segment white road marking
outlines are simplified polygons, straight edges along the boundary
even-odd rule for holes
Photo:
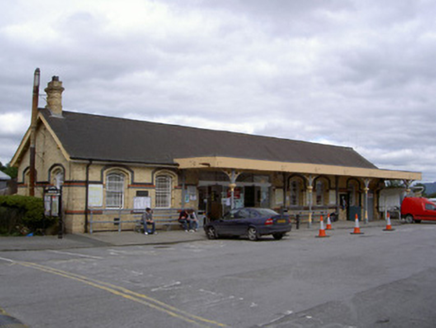
[[[51,250],[48,251],[51,252],[59,254],[71,255],[76,256],[88,258],[97,259],[103,259],[105,258],[101,257],[87,255],[75,253],[61,251]]]

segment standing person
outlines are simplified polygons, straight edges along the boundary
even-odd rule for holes
[[[198,226],[198,220],[195,211],[192,209],[191,209],[188,211],[189,215],[190,227],[190,231],[195,232],[197,232]]]
[[[182,212],[181,210],[178,220],[180,224],[181,223],[185,232],[188,232],[188,226],[190,231],[191,229],[191,223],[189,218],[189,214],[187,210],[183,209],[182,208]]]
[[[144,229],[144,234],[147,235],[148,233],[152,234],[156,234],[155,229],[155,223],[152,217],[152,212],[150,208],[146,208],[145,212],[143,213],[142,218]],[[148,230],[148,229],[147,225],[151,225],[151,230]]]

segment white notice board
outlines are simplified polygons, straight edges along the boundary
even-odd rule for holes
[[[146,196],[144,197],[140,196],[142,197],[134,197],[134,211],[137,212],[143,212],[147,207],[151,208],[151,197]]]
[[[101,207],[103,204],[103,185],[101,184],[90,184],[88,187],[88,206],[91,207]]]

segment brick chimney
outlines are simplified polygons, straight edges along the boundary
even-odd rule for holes
[[[49,82],[47,88],[46,87],[45,91],[47,94],[47,103],[46,108],[50,109],[53,115],[57,115],[62,116],[62,91],[63,93],[64,89],[62,86],[62,82],[60,81],[58,76],[53,76],[51,82]]]

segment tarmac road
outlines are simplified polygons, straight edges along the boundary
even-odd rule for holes
[[[436,298],[436,224],[394,225],[395,231],[384,232],[381,224],[360,225],[363,235],[350,235],[354,224],[347,222],[336,224],[333,231],[326,231],[330,238],[315,238],[318,232],[317,228],[294,231],[280,242],[266,238],[260,242],[232,239],[207,241],[202,233],[188,234],[181,232],[151,236],[134,235],[94,236],[91,242],[85,235],[75,240],[66,238],[69,247],[59,248],[49,247],[48,242],[31,241],[40,246],[31,250],[18,250],[16,245],[7,250],[5,240],[0,239],[0,307],[30,327],[239,327],[435,327],[436,313],[433,308]],[[120,247],[123,238],[134,244]]]

